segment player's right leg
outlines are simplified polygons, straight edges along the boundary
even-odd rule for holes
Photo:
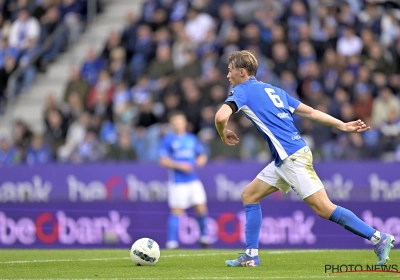
[[[262,220],[262,216],[260,204],[260,200],[266,196],[278,190],[278,189],[258,178],[255,178],[250,184],[246,186],[242,193],[242,200],[244,205],[246,216],[245,232],[246,244],[246,252],[241,254],[237,259],[226,261],[226,265],[234,267],[247,266],[260,266],[260,260],[258,256],[258,248],[259,238]],[[274,180],[280,179],[274,176]]]
[[[180,208],[171,208],[171,212],[168,221],[168,237],[166,245],[167,250],[168,249],[177,249],[179,246],[178,238],[179,228],[179,221],[184,212],[184,210]]]
[[[171,183],[168,188],[168,204],[171,210],[170,215],[168,221],[167,231],[168,233],[166,247],[168,249],[175,249],[179,247],[178,237],[179,229],[179,224],[180,218],[183,214],[185,209],[187,209],[190,205],[189,189],[187,187],[184,183]]]
[[[200,232],[200,236],[199,241],[200,245],[203,249],[207,249],[211,247],[210,246],[207,238],[206,229],[207,209],[207,207],[205,203],[201,204],[198,204],[194,205],[194,209],[197,215],[197,219],[199,226]]]
[[[290,183],[293,189],[298,195],[302,199],[321,217],[332,221],[342,226],[346,229],[355,234],[369,240],[375,247],[375,251],[379,259],[377,265],[385,264],[389,257],[390,250],[393,246],[394,238],[392,235],[381,233],[368,225],[360,219],[352,212],[342,207],[334,205],[328,197],[321,181],[312,166],[313,157],[311,151],[308,147],[304,147],[289,157],[285,159],[282,165],[276,170],[286,181]]]
[[[349,231],[359,236],[369,240],[374,246],[374,250],[378,258],[377,265],[384,265],[389,260],[389,255],[395,241],[394,236],[384,233],[378,231],[367,224],[359,218],[351,211],[343,207],[334,205],[329,199],[324,188],[304,199],[304,200],[319,216],[334,222],[342,226]]]
[[[190,189],[191,187],[190,193],[190,197],[191,205],[193,205],[195,212],[196,210],[198,225],[199,223],[200,234],[199,243],[202,248],[206,249],[210,247],[207,237],[206,228],[206,221],[208,212],[206,202],[207,202],[206,193],[203,185],[200,180],[196,180],[190,183]]]

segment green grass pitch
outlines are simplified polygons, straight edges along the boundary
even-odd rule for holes
[[[274,250],[260,250],[261,266],[256,268],[242,267],[225,267],[225,260],[236,258],[238,250],[176,250],[172,251],[162,250],[160,261],[153,267],[143,267],[134,266],[129,257],[129,249],[122,250],[0,250],[0,279],[142,279],[192,279],[196,280],[207,279],[309,279],[375,279],[379,278],[392,279],[400,279],[400,274],[376,272],[363,273],[349,273],[337,274],[325,273],[325,265],[331,264],[336,265],[347,264],[374,265],[377,259],[372,250]],[[388,264],[396,265],[400,272],[400,251],[392,250]]]

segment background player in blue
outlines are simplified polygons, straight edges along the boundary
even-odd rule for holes
[[[374,250],[378,257],[378,265],[386,264],[389,259],[389,254],[395,240],[392,235],[379,232],[365,223],[349,210],[333,204],[329,199],[323,186],[312,165],[312,154],[293,123],[292,113],[338,129],[345,132],[360,133],[370,129],[361,120],[345,123],[329,115],[314,109],[293,98],[281,89],[261,82],[255,79],[258,67],[258,63],[255,57],[248,51],[238,51],[230,55],[228,65],[228,78],[233,88],[224,104],[216,114],[215,121],[216,127],[223,142],[228,145],[236,145],[239,141],[238,136],[232,131],[225,128],[232,113],[242,112],[253,124],[269,145],[274,160],[243,190],[242,195],[246,216],[245,234],[246,238],[246,252],[236,259],[226,261],[226,266],[260,266],[260,261],[258,255],[258,244],[262,219],[260,200],[266,196],[278,190],[287,192],[291,188],[321,217],[339,224],[353,233],[371,241],[375,248]]]
[[[173,130],[173,133],[167,135],[163,138],[160,149],[160,159],[159,161],[162,166],[170,169],[169,178],[168,201],[171,212],[168,222],[168,240],[166,246],[169,249],[174,249],[179,247],[178,240],[179,218],[184,214],[184,210],[193,206],[198,216],[198,221],[201,235],[199,241],[203,248],[208,248],[205,229],[205,223],[207,211],[206,202],[206,194],[203,185],[196,175],[196,168],[203,167],[207,161],[207,157],[203,150],[202,146],[195,135],[186,132],[187,122],[185,115],[180,112],[173,112],[170,117],[169,120]]]

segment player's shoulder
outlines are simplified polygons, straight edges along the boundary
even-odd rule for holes
[[[270,88],[276,90],[281,90],[279,87],[272,85],[268,83],[263,83],[263,86],[267,88]]]
[[[282,89],[280,87],[265,83],[265,87],[271,89],[277,94],[285,94],[286,92]]]
[[[266,83],[262,81],[256,80],[252,80],[252,82],[250,83],[246,83],[246,86],[249,87],[264,88],[262,89],[266,88],[270,88],[274,89],[278,88],[270,84]]]
[[[228,97],[239,94],[245,94],[245,88],[243,84],[239,84],[237,85],[233,88],[231,90],[228,95]]]

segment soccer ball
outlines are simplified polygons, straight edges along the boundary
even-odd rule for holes
[[[152,266],[156,264],[159,260],[160,256],[160,249],[158,244],[153,240],[149,238],[141,238],[136,241],[132,246],[130,251],[130,255],[131,259],[135,265],[140,266]]]

